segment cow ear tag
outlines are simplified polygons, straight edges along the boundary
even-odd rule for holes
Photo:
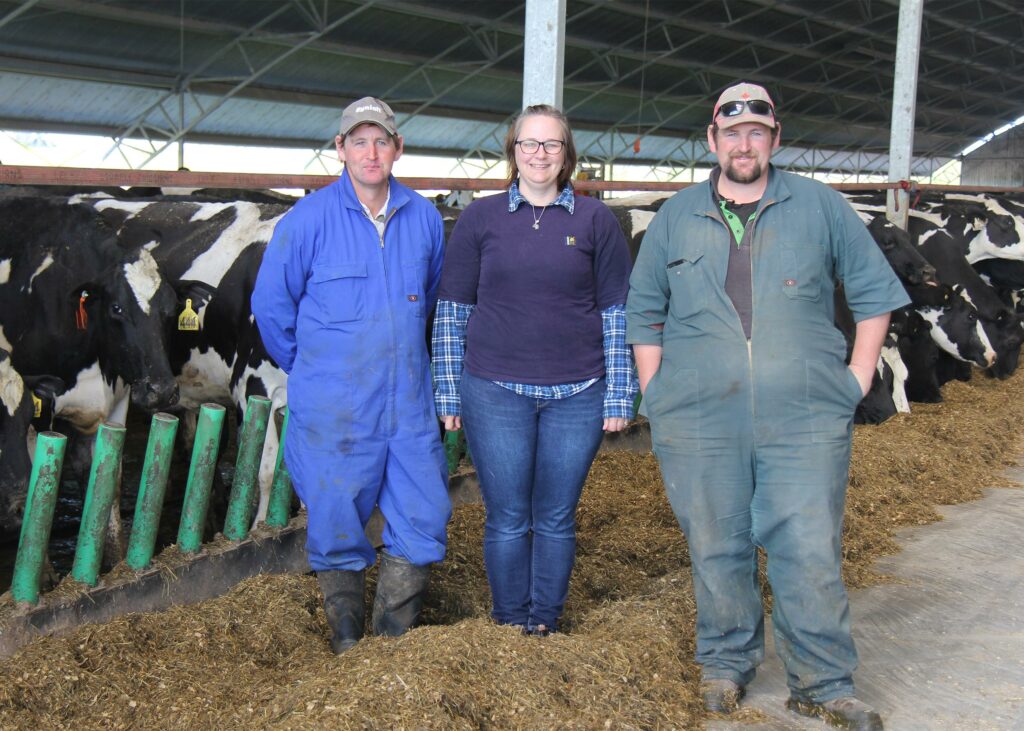
[[[88,325],[88,315],[85,308],[85,304],[89,296],[88,292],[83,290],[80,296],[78,309],[76,310],[75,317],[76,328],[79,330],[86,330]]]
[[[178,317],[178,331],[199,331],[200,328],[197,314],[192,308],[192,299],[186,299],[185,307]]]
[[[41,417],[42,411],[42,399],[32,393],[31,396],[33,404],[33,411],[34,415],[33,418],[37,419]]]

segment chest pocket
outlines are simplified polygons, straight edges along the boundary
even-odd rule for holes
[[[415,317],[425,317],[425,310],[424,297],[425,293],[424,280],[429,262],[425,259],[419,259],[411,262],[406,262],[402,264],[403,282],[403,289],[402,294],[407,305]]]
[[[707,293],[706,276],[704,270],[708,264],[702,251],[668,263],[666,267],[670,290],[670,312],[676,319],[684,320],[701,312],[707,307]]]
[[[822,247],[811,245],[781,248],[780,288],[789,299],[816,301],[821,297],[824,253]]]
[[[367,281],[367,267],[365,262],[351,262],[338,264],[315,266],[311,274],[308,289],[318,306],[322,323],[329,324],[355,321],[363,319],[365,305]]]

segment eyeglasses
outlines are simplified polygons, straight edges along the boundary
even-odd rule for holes
[[[741,101],[727,102],[722,104],[715,115],[728,118],[737,116],[747,110],[752,114],[760,116],[773,116],[774,111],[772,105],[768,102],[761,100],[751,100],[747,101],[739,100]]]
[[[547,140],[541,141],[534,139],[526,139],[522,140],[518,140],[514,143],[518,145],[523,153],[530,154],[536,153],[542,146],[547,154],[558,154],[563,148],[565,143],[561,140]]]

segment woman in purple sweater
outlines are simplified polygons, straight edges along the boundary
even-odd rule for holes
[[[625,344],[625,304],[631,265],[625,238],[613,214],[597,199],[575,196],[570,181],[578,158],[566,115],[552,106],[538,105],[525,108],[508,132],[504,147],[509,169],[507,194],[489,196],[473,202],[460,217],[448,242],[433,333],[433,370],[437,411],[447,430],[465,428],[485,503],[484,558],[493,600],[493,619],[542,636],[558,629],[575,557],[575,514],[584,481],[605,431],[620,431],[633,416],[632,404],[636,391],[630,351]]]

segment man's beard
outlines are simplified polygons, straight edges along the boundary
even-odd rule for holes
[[[763,169],[759,162],[755,162],[751,170],[748,174],[740,174],[730,160],[730,164],[724,169],[725,176],[731,181],[740,184],[749,184],[757,181],[763,175]]]

